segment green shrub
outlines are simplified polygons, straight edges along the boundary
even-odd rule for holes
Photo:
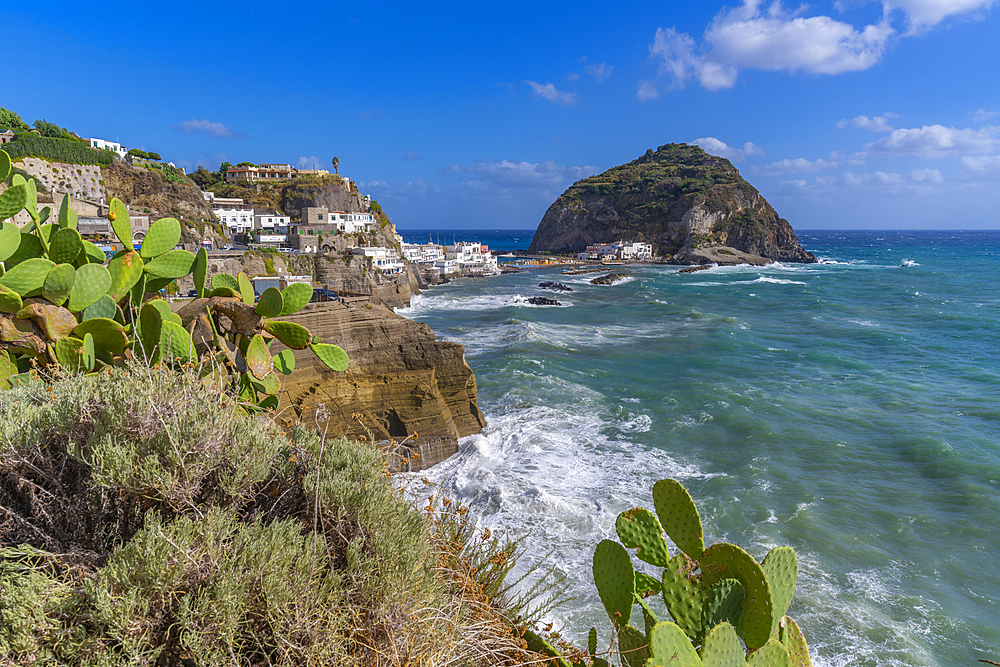
[[[113,153],[106,151],[94,149],[77,141],[70,141],[58,138],[43,137],[28,133],[18,135],[13,142],[5,144],[3,148],[13,160],[24,157],[37,157],[60,162],[79,164],[106,165],[113,163]]]

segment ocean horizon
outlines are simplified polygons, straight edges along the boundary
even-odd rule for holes
[[[1000,231],[801,231],[797,236],[821,263],[723,267],[686,275],[673,266],[630,266],[627,280],[610,286],[590,285],[590,276],[566,276],[552,268],[482,279],[461,279],[427,290],[399,314],[430,324],[439,339],[461,343],[478,380],[480,405],[489,423],[482,433],[462,439],[460,454],[422,473],[471,506],[479,525],[521,536],[527,549],[521,568],[545,557],[568,579],[574,599],[552,616],[568,639],[582,646],[592,625],[606,648],[611,628],[592,581],[590,563],[596,542],[613,536],[616,515],[634,506],[652,507],[650,489],[655,480],[673,476],[688,486],[703,517],[707,542],[733,541],[760,558],[774,545],[793,545],[800,558],[800,577],[790,615],[801,623],[817,665],[965,665],[1000,657],[1000,532],[996,528],[1000,501]],[[460,240],[477,240],[504,251],[523,230],[440,230]],[[554,294],[537,287],[545,279],[564,283],[574,291]],[[562,307],[536,307],[525,302],[531,295],[556,298]],[[436,231],[403,232],[407,242]]]

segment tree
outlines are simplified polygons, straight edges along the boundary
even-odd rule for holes
[[[37,119],[34,123],[34,128],[39,130],[42,136],[53,138],[57,138],[66,132],[66,130],[54,123],[50,123],[44,119]]]
[[[150,155],[144,151],[140,149],[132,148],[127,151],[126,156],[129,156],[144,159],[149,159]]]
[[[332,160],[332,163],[334,167],[336,173],[339,174],[339,164],[340,162],[339,157],[335,156]]]
[[[216,180],[224,182],[226,175],[227,171],[233,167],[229,162],[223,162],[220,166],[217,174],[218,176]]]
[[[147,154],[149,159],[156,161],[160,161],[162,159],[160,155],[161,154],[159,154],[155,152],[150,152]]]
[[[216,174],[207,170],[203,166],[199,165],[197,169],[189,175],[189,178],[199,186],[203,191],[212,185],[212,184],[217,182]]]
[[[0,107],[0,127],[7,127],[18,130],[27,130],[29,127],[16,112]]]

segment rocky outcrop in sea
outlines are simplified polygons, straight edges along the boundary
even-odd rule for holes
[[[705,249],[725,248],[742,254],[731,259],[742,258],[746,263],[789,262],[816,262],[814,255],[802,249],[792,228],[726,159],[705,153],[700,147],[683,144],[667,144],[630,162],[574,184],[553,203],[543,217],[528,252],[554,251],[578,252],[593,244],[632,241],[651,243],[656,256],[669,257],[673,263],[698,264],[703,262]]]

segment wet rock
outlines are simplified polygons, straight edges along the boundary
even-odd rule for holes
[[[544,289],[547,289],[555,291],[568,292],[573,292],[572,288],[557,282],[551,281],[542,281],[538,286]]]
[[[554,299],[543,297],[532,297],[528,299],[527,298],[527,302],[533,305],[548,306],[561,306],[561,303]]]

